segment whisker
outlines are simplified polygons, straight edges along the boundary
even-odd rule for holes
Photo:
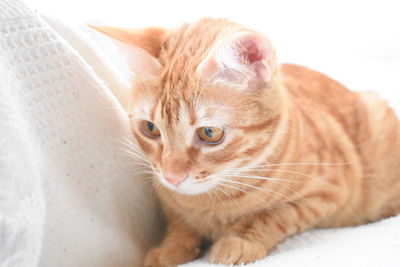
[[[152,171],[154,172],[153,168],[150,166],[145,164],[134,162],[128,162],[129,166],[131,166],[135,167],[135,170],[143,170]]]
[[[147,159],[143,153],[143,151],[130,140],[124,137],[122,137],[122,140],[118,139],[116,141],[123,145],[127,146],[128,149],[124,148],[121,148],[120,150],[130,155],[134,156],[139,159],[151,165],[151,162]]]
[[[282,183],[279,182],[281,181],[294,183],[292,182],[296,182],[297,183],[301,181],[298,181],[287,179],[274,178],[257,176],[245,175],[228,175],[224,177],[229,177],[229,176],[233,177],[251,179],[261,179],[266,178],[263,180],[267,180],[271,182],[279,185],[287,189],[291,192],[295,194],[298,198],[302,198],[302,197],[297,191],[290,187]]]
[[[130,163],[130,164],[138,166],[148,167],[151,168],[151,164],[147,162],[140,158],[139,159],[136,155],[128,154],[130,153],[126,153],[124,154],[123,155],[123,156],[134,159],[134,161]]]
[[[224,202],[220,196],[219,197],[219,192],[223,192],[222,190],[218,189],[215,188],[215,190],[218,192],[216,192],[213,190],[210,191],[210,193],[214,193],[214,194],[222,205],[226,208],[228,208],[225,201]]]
[[[141,160],[144,162],[145,162],[150,165],[152,163],[149,161],[143,156],[135,152],[124,149],[121,149],[122,151],[126,153],[126,154]]]
[[[333,163],[282,163],[272,164],[258,165],[246,167],[242,167],[238,169],[248,169],[264,167],[268,167],[285,166],[294,166],[301,165],[320,166],[340,166],[349,165],[357,161],[351,161],[351,162]]]
[[[302,196],[295,190],[289,186],[282,183],[280,182],[285,181],[283,182],[297,183],[301,181],[290,180],[288,179],[280,179],[278,178],[270,179],[270,177],[249,176],[230,175],[226,175],[228,176],[223,176],[226,177],[242,178],[249,179],[256,179],[267,180],[272,183],[277,184],[282,187],[288,190],[294,194],[299,198],[302,198]],[[264,178],[266,179],[263,179]]]
[[[240,168],[236,169],[236,172],[279,172],[289,173],[299,175],[312,179],[325,185],[329,186],[333,188],[338,188],[334,186],[326,181],[325,181],[318,177],[314,176],[301,172],[288,170],[276,169],[265,169],[257,170],[243,169]],[[289,180],[288,181],[288,182],[292,181],[293,182],[299,182],[301,181]],[[233,171],[234,170],[230,171],[233,172]],[[228,171],[227,174],[229,173]]]
[[[263,180],[276,181],[281,181],[295,183],[301,182],[295,180],[282,178],[272,177],[267,177],[251,175],[244,175],[232,173],[221,173],[223,174],[219,174],[219,176],[226,177],[234,177],[247,178],[251,178]]]
[[[258,197],[254,194],[253,193],[243,189],[237,186],[230,184],[230,181],[220,181],[219,185],[223,186],[236,190],[240,191],[247,195],[248,195],[261,202],[267,205],[267,206],[271,206],[270,205],[266,200],[267,199],[262,199]],[[234,199],[235,198],[230,198],[230,200]]]
[[[264,192],[274,194],[271,196],[275,196],[275,198],[277,194],[278,195],[285,198],[290,201],[293,201],[293,199],[279,192],[268,189],[267,188],[259,187],[252,185],[236,181],[232,180],[225,179],[221,179],[224,181],[240,185],[249,187],[254,189],[257,190]],[[278,199],[276,200],[280,200],[282,199]],[[248,190],[247,192],[249,193]]]
[[[149,177],[154,174],[150,172],[131,172],[132,175],[139,175]]]
[[[123,136],[123,137],[120,138],[122,139],[115,139],[115,141],[119,142],[121,144],[128,146],[128,147],[133,149],[137,152],[142,153],[144,152],[132,141],[134,140],[127,139],[129,138]]]

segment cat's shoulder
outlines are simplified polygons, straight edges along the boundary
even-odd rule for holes
[[[338,86],[344,88],[339,82],[324,74],[320,72],[307,67],[295,64],[283,63],[280,68],[283,75],[285,81],[290,81],[290,80],[303,83],[308,83],[311,81],[317,84],[323,84],[331,86]]]
[[[352,97],[353,93],[340,83],[332,78],[318,71],[311,69],[307,67],[294,64],[285,63],[280,66],[282,76],[285,87],[295,95],[304,94],[309,95],[309,97],[338,98],[347,98]]]

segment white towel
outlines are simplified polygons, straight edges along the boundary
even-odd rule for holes
[[[310,267],[400,267],[400,215],[383,221],[360,226],[334,229],[325,229],[315,230],[298,235],[288,239],[281,244],[266,258],[245,266],[252,267],[301,267],[305,266]],[[215,267],[222,266],[207,263],[205,258],[191,263],[182,265],[180,267]]]
[[[59,23],[50,26],[36,15],[15,0],[0,0],[0,266],[69,266],[80,267],[139,266],[146,250],[153,245],[161,228],[155,201],[150,192],[151,188],[147,177],[138,174],[137,160],[128,157],[124,150],[128,147],[120,142],[132,141],[127,116],[110,92],[110,88],[114,89],[130,85],[113,75],[113,64],[105,64],[101,56],[89,49],[78,54],[70,45],[67,37],[72,35],[76,41],[74,45],[78,47],[91,47],[90,42],[85,42],[85,37]],[[101,78],[84,59],[86,55],[98,71],[108,74]]]

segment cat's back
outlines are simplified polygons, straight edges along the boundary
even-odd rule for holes
[[[281,68],[284,84],[293,100],[298,106],[313,109],[317,109],[322,112],[326,112],[334,116],[341,123],[345,126],[350,123],[348,120],[355,116],[351,116],[355,109],[359,107],[361,103],[357,94],[350,91],[341,84],[333,79],[317,71],[302,66],[291,64],[282,64]]]
[[[321,114],[332,117],[339,123],[360,152],[363,147],[367,147],[375,143],[377,139],[385,138],[386,143],[390,142],[394,145],[400,143],[400,132],[400,123],[394,112],[388,105],[386,101],[379,97],[378,93],[368,92],[352,92],[335,80],[319,72],[302,66],[291,64],[283,64],[281,68],[284,84],[294,104],[311,118]],[[385,143],[380,143],[380,147],[385,146]]]
[[[364,206],[359,209],[366,211],[366,220],[373,220],[400,212],[400,156],[400,122],[385,100],[381,99],[377,93],[367,92],[352,92],[338,82],[323,74],[305,67],[291,64],[283,64],[281,68],[284,84],[295,105],[307,116],[322,125],[327,116],[333,117],[353,144],[361,164],[363,176],[361,183],[362,192],[359,205]],[[332,139],[338,137],[332,135]]]
[[[282,64],[281,69],[284,84],[295,107],[312,121],[326,121],[327,116],[332,117],[342,128],[353,143],[357,143],[360,138],[360,129],[365,127],[364,123],[367,110],[364,103],[356,93],[352,92],[335,80],[317,71],[302,66],[291,64]]]

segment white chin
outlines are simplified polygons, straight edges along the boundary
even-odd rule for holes
[[[207,192],[208,191],[215,186],[215,182],[209,182],[203,183],[199,182],[195,179],[189,178],[182,182],[179,186],[175,186],[167,182],[164,178],[160,178],[161,183],[166,187],[171,190],[182,194],[191,195],[195,195]]]

